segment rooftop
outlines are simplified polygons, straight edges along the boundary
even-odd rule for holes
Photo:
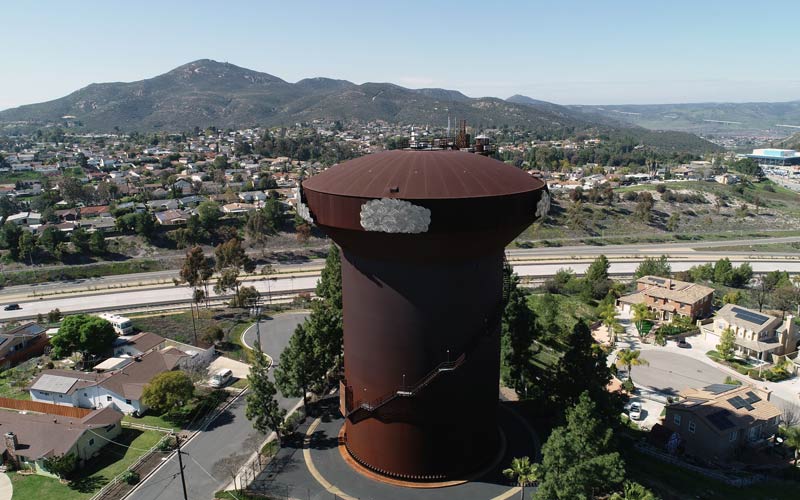
[[[36,459],[53,455],[62,455],[69,451],[84,432],[114,424],[118,424],[122,418],[122,414],[110,407],[94,411],[82,418],[77,418],[39,414],[23,414],[16,412],[0,410],[0,433],[12,432],[16,435],[18,443],[17,450],[18,454],[29,458]]]
[[[543,188],[545,183],[522,170],[490,158],[467,152],[442,150],[434,151],[392,150],[363,156],[335,166],[303,182],[304,189],[335,195],[364,198],[439,199],[453,199],[500,196],[528,192]]]
[[[721,434],[735,428],[746,428],[756,420],[767,420],[781,415],[781,410],[768,401],[769,394],[747,385],[712,384],[701,389],[687,389],[680,394],[686,399],[668,406],[686,410],[707,421],[712,429]]]

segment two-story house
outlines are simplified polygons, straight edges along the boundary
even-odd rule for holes
[[[0,370],[8,369],[32,357],[41,355],[49,343],[45,329],[35,323],[28,323],[3,332],[0,336]]]
[[[707,326],[703,328],[702,332],[707,339],[718,342],[725,330],[730,328],[735,335],[735,353],[744,358],[752,358],[772,363],[772,355],[790,354],[796,351],[800,336],[792,315],[787,315],[783,320],[774,316],[733,304],[727,304],[716,312],[711,328]]]
[[[623,312],[630,312],[632,304],[645,303],[651,311],[655,312],[657,320],[670,321],[677,316],[684,316],[694,320],[707,317],[711,314],[713,299],[714,289],[698,284],[654,276],[645,276],[638,279],[636,293],[618,298],[617,305]]]
[[[719,462],[729,460],[737,449],[761,446],[777,432],[782,411],[769,401],[769,394],[747,385],[740,386],[724,384],[714,384],[700,389],[689,389],[681,393],[682,399],[678,402],[667,405],[663,425],[674,434],[670,441],[679,443],[686,453],[710,462]]]

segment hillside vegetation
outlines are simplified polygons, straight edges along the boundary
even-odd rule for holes
[[[54,124],[69,124],[79,130],[106,131],[185,131],[197,127],[242,128],[252,126],[281,126],[314,120],[367,121],[382,120],[392,123],[443,126],[449,117],[467,122],[478,130],[508,126],[535,132],[541,138],[564,138],[580,133],[600,134],[612,137],[630,137],[648,146],[704,152],[718,150],[716,146],[691,134],[675,133],[662,134],[608,120],[598,120],[563,106],[537,101],[534,105],[489,97],[471,98],[455,90],[437,89],[410,89],[389,83],[366,83],[359,85],[343,80],[313,78],[290,83],[272,75],[210,60],[200,60],[179,67],[167,73],[137,82],[92,84],[65,97],[48,102],[22,106],[0,112],[0,123],[15,126],[39,127]]]

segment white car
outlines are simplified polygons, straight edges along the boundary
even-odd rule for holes
[[[229,369],[221,369],[216,373],[212,376],[209,382],[210,387],[215,388],[220,388],[227,384],[227,382],[231,379],[232,375],[232,371]]]
[[[642,411],[640,403],[634,402],[630,405],[628,414],[631,420],[636,421],[642,419]]]

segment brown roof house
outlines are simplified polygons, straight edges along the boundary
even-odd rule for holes
[[[704,325],[701,332],[706,338],[718,343],[721,336],[728,327],[735,333],[735,353],[744,358],[752,358],[773,363],[772,355],[777,356],[794,353],[797,349],[797,344],[800,337],[797,326],[792,315],[788,315],[783,319],[733,304],[727,304],[716,312],[713,322],[709,325]]]
[[[707,317],[711,314],[714,290],[713,288],[672,279],[653,276],[645,276],[637,280],[637,291],[632,294],[618,298],[617,305],[623,312],[630,312],[632,304],[645,303],[651,311],[655,312],[658,320],[669,321],[676,316],[688,317],[694,320]]]
[[[0,334],[0,370],[8,369],[16,365],[33,357],[42,355],[49,342],[45,329],[35,323],[28,323],[18,327],[8,330]]]
[[[162,350],[152,350],[140,356],[128,358],[126,363],[120,363],[112,370],[96,373],[52,369],[42,371],[33,381],[29,389],[31,400],[55,404],[85,408],[97,408],[112,407],[126,414],[143,414],[148,407],[141,402],[142,390],[156,375],[177,368],[181,360],[190,356],[173,346]]]
[[[737,450],[761,446],[777,432],[781,411],[769,401],[769,394],[747,385],[740,386],[724,384],[715,384],[699,389],[689,389],[681,393],[682,401],[667,405],[663,425],[673,433],[668,446],[680,446],[689,454],[710,462],[723,462],[731,459]]]
[[[82,418],[78,418],[40,414],[26,414],[0,410],[0,431],[4,437],[3,456],[4,462],[13,462],[16,467],[30,469],[41,475],[53,476],[44,466],[44,459],[49,457],[75,454],[79,466],[83,466],[87,460],[94,456],[121,432],[121,424],[122,414],[112,408],[108,407],[94,411]]]

